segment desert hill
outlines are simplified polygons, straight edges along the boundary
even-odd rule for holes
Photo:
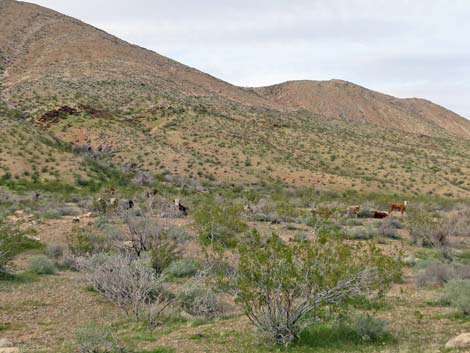
[[[346,81],[336,80],[329,81],[292,81],[272,86],[252,89],[269,100],[277,103],[288,109],[295,110],[301,109],[321,115],[329,118],[340,119],[351,122],[371,124],[388,128],[394,128],[410,132],[430,134],[439,127],[449,132],[466,137],[470,137],[470,122],[456,114],[431,102],[420,99],[400,99],[373,91]]]
[[[304,109],[327,118],[336,118],[354,122],[375,124],[379,126],[432,135],[436,133],[436,127],[464,137],[470,137],[470,122],[449,111],[430,102],[414,99],[404,100],[374,92],[348,82],[335,80],[323,82],[309,81],[295,81],[257,89],[242,89],[153,52],[128,43],[80,21],[42,7],[12,0],[0,0],[0,44],[1,52],[0,59],[5,69],[4,90],[3,95],[6,101],[23,110],[37,111],[54,105],[80,102],[115,109],[134,109],[147,108],[164,99],[183,101],[198,97],[203,98],[229,112],[233,103],[257,107],[284,110]]]
[[[35,136],[51,134],[80,155],[74,157],[83,164],[90,155],[101,163],[135,174],[144,173],[180,176],[205,181],[249,182],[278,179],[284,182],[326,188],[422,193],[426,192],[461,196],[470,194],[470,138],[470,125],[470,121],[430,102],[417,99],[398,99],[343,81],[296,81],[263,88],[244,88],[235,86],[148,50],[128,43],[80,21],[42,7],[12,0],[0,0],[0,66],[2,70],[0,96],[8,111],[13,111],[23,119],[8,120],[13,129],[22,129],[26,124]],[[41,159],[28,158],[29,151],[21,163],[32,169],[33,161],[41,180],[51,180],[51,175],[40,173],[44,166]],[[11,167],[15,155],[6,153],[1,163],[2,171]],[[56,157],[57,170],[71,171],[70,165]],[[4,137],[4,151],[20,148]],[[22,169],[12,177],[29,177]],[[91,172],[82,171],[89,178],[93,177],[93,167],[87,166]],[[55,180],[60,181],[63,176],[55,172]],[[0,113],[0,119],[5,120],[6,113]]]

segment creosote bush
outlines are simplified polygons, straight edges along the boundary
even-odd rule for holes
[[[28,237],[26,232],[22,231],[19,227],[13,226],[9,224],[3,223],[0,219],[0,272],[3,272],[14,257],[24,251],[30,249],[38,248],[42,246],[39,242]]]
[[[36,256],[31,256],[29,260],[29,268],[28,266],[29,271],[37,274],[41,274],[45,275],[54,274],[56,270],[56,268],[53,262],[45,255],[34,255]]]
[[[446,301],[450,304],[450,306],[458,310],[466,316],[470,316],[470,280],[452,280],[447,283],[444,288],[446,293],[444,299]]]
[[[199,203],[193,215],[195,222],[200,231],[200,238],[203,244],[208,244],[217,245],[225,247],[232,247],[236,245],[237,241],[236,236],[246,230],[247,226],[241,219],[241,207],[234,205],[230,202],[226,202],[216,199],[210,198]]]
[[[238,270],[232,286],[237,290],[237,300],[252,323],[279,344],[287,344],[298,338],[300,333],[308,326],[315,323],[325,306],[339,305],[343,299],[374,293],[381,295],[388,289],[392,281],[399,279],[401,275],[401,263],[382,254],[380,250],[372,244],[345,244],[342,240],[330,235],[322,235],[312,242],[304,242],[290,246],[285,244],[277,235],[273,235],[265,242],[257,232],[253,232],[246,242],[238,247],[240,257]]]
[[[196,317],[207,319],[215,318],[224,314],[224,304],[213,290],[205,284],[203,280],[197,278],[187,282],[178,296],[178,301],[186,312]]]
[[[64,250],[62,245],[61,244],[53,243],[49,243],[46,249],[46,253],[48,257],[53,259],[57,259],[63,256],[63,254]]]
[[[125,353],[129,352],[120,344],[109,328],[98,326],[96,324],[92,324],[81,329],[77,332],[76,345],[78,353]]]
[[[358,335],[363,341],[372,342],[377,342],[385,339],[389,334],[387,330],[387,321],[377,318],[370,316],[361,316],[354,317],[351,321],[350,326]]]
[[[166,232],[162,232],[151,244],[149,250],[151,267],[156,271],[154,272],[158,275],[162,274],[163,271],[169,267],[171,263],[178,259],[179,253],[176,242],[175,240],[169,238]]]
[[[452,280],[465,279],[470,279],[470,265],[455,263],[432,262],[423,270],[416,276],[416,283],[418,287],[432,286],[434,285],[441,286],[448,282]]]
[[[175,277],[187,277],[194,276],[198,271],[201,267],[201,265],[198,261],[194,259],[184,258],[185,259],[180,259],[172,262],[165,271],[165,274]]]
[[[91,226],[74,226],[71,231],[71,232],[66,235],[67,244],[72,255],[79,256],[89,256],[97,253],[110,251],[111,245],[106,237],[102,235],[97,233]]]

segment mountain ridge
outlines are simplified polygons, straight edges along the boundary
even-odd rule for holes
[[[0,47],[5,48],[2,57],[6,57],[3,99],[18,109],[22,105],[15,96],[19,91],[34,104],[34,97],[28,97],[28,91],[46,88],[53,94],[61,90],[73,94],[87,92],[70,86],[73,82],[81,80],[98,94],[97,103],[102,105],[105,100],[106,93],[111,96],[112,105],[136,108],[137,105],[125,98],[117,97],[96,86],[105,81],[113,80],[127,85],[127,90],[143,101],[137,108],[151,108],[154,98],[146,99],[141,96],[172,97],[179,99],[204,97],[212,100],[212,104],[220,106],[235,104],[284,111],[300,109],[329,118],[337,118],[353,122],[371,123],[379,126],[423,134],[434,135],[436,126],[451,133],[470,138],[470,121],[429,101],[416,101],[412,98],[401,99],[379,93],[343,80],[317,81],[290,81],[270,86],[255,88],[239,87],[149,50],[127,42],[81,21],[37,5],[11,0],[0,0],[0,8],[4,19],[0,25]],[[70,103],[70,99],[62,99],[64,104]],[[54,107],[40,102],[42,106]]]

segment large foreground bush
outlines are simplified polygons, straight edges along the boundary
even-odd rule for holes
[[[280,344],[287,344],[297,338],[306,327],[316,322],[323,308],[338,304],[345,298],[374,293],[383,293],[389,286],[391,282],[399,277],[401,272],[401,263],[383,255],[379,249],[370,244],[352,245],[330,236],[323,236],[312,242],[304,242],[290,246],[286,244],[276,235],[265,241],[255,232],[247,243],[239,247],[239,267],[233,285],[237,292],[237,300],[252,323]]]

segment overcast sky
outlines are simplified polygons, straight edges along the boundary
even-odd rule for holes
[[[429,99],[470,119],[470,0],[211,0],[31,0],[36,3],[80,19],[128,41],[150,49],[237,85],[258,86],[299,79],[324,80],[335,78],[351,81],[369,88],[401,97],[419,97]]]

